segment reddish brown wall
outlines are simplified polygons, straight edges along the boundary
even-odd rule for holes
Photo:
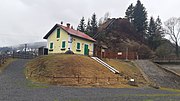
[[[126,59],[126,56],[128,60],[129,59],[132,60],[137,59],[136,52],[134,52],[128,51],[128,53],[126,53],[126,51],[122,52],[122,55],[118,55],[118,52],[116,52],[105,49],[105,52],[102,52],[102,47],[100,47],[96,45],[95,44],[95,49],[94,56],[101,58],[117,59]],[[127,54],[127,56],[125,55]]]
[[[106,57],[104,58],[110,58],[114,59],[112,58],[122,59],[126,59],[126,56],[127,58],[128,59],[133,60],[131,59],[136,59],[136,55],[135,52],[131,52],[125,53],[127,52],[122,52],[122,55],[118,55],[118,52],[106,52],[105,55]],[[127,53],[127,56],[126,55]]]

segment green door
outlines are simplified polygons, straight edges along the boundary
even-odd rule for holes
[[[84,49],[84,55],[89,55],[88,45],[85,44]]]

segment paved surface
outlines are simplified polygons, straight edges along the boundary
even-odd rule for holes
[[[25,79],[25,77],[23,73],[24,68],[24,64],[29,60],[17,60],[8,66],[8,67],[4,72],[0,74],[0,101],[179,101],[180,99],[180,93],[167,91],[153,89],[151,88],[131,88],[127,89],[127,88],[122,89],[104,88],[84,88],[66,87],[48,86],[46,85],[34,84],[29,81]]]
[[[180,89],[180,77],[170,72],[168,72],[161,68],[155,65],[155,64],[148,60],[136,60],[136,62],[135,60],[136,64],[138,64],[140,68],[141,68],[151,81],[155,82],[156,84],[162,87],[176,88]]]

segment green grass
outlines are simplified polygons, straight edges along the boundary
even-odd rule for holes
[[[54,99],[53,101],[60,101],[58,99]]]
[[[71,100],[67,100],[70,101],[81,101],[78,99],[69,99]]]
[[[161,88],[159,89],[172,92],[176,92],[180,93],[180,89],[176,89],[166,88]]]
[[[27,84],[27,87],[32,88],[47,88],[49,87],[41,84],[34,83],[29,81]]]
[[[66,100],[69,101],[81,101],[78,99],[68,99],[70,100]],[[52,101],[59,101],[57,98]]]
[[[174,96],[180,96],[180,94],[136,94],[132,96],[138,96],[143,97],[141,96],[152,97],[161,97]]]
[[[176,93],[178,94],[123,94],[118,96],[133,96],[138,97],[136,96],[141,97],[171,97],[175,96],[179,97],[180,95],[180,93]]]
[[[147,100],[142,100],[145,101],[155,101],[151,99],[145,99]]]

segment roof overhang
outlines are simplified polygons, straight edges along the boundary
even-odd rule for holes
[[[60,25],[58,24],[57,24],[54,26],[53,27],[43,38],[44,39],[48,39],[48,38],[53,32],[56,28],[60,27],[62,29],[70,35],[83,39],[93,42],[96,42],[96,40],[92,39],[84,38],[70,33]],[[84,32],[84,34],[85,34],[85,33]]]

